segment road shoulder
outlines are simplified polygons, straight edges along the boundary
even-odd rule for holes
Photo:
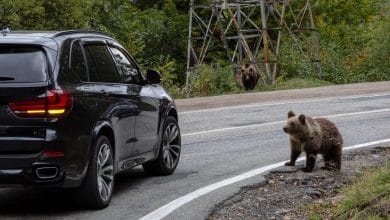
[[[176,104],[180,112],[225,107],[240,105],[247,105],[257,103],[275,102],[296,100],[303,99],[324,98],[328,97],[361,95],[365,94],[382,93],[390,92],[390,81],[385,81],[383,82],[361,83],[352,84],[336,85],[320,87],[300,89],[263,92],[251,92],[239,94],[226,95],[207,97],[180,99],[176,99]]]

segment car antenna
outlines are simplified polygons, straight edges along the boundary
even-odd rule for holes
[[[10,33],[10,29],[7,27],[3,27],[3,30],[2,28],[0,32],[3,36],[7,36],[8,33]]]

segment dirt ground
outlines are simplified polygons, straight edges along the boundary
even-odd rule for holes
[[[310,219],[299,207],[306,204],[319,203],[333,203],[337,201],[342,197],[339,193],[340,188],[351,183],[355,177],[359,175],[364,168],[380,166],[390,160],[390,146],[365,149],[361,149],[348,152],[344,152],[342,168],[340,172],[322,170],[323,163],[319,161],[316,166],[315,170],[311,173],[305,173],[300,170],[304,165],[301,163],[294,167],[282,167],[273,171],[266,175],[266,181],[257,185],[242,188],[240,192],[219,204],[210,214],[208,220],[226,219]],[[390,207],[384,207],[385,216],[390,216]]]

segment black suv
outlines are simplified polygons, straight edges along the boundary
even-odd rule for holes
[[[15,32],[3,31],[0,37],[0,184],[8,186],[16,185],[51,186],[76,189],[84,203],[91,208],[103,208],[109,205],[112,195],[116,173],[141,165],[145,171],[158,175],[168,175],[173,173],[178,163],[181,149],[181,139],[176,108],[173,100],[159,84],[161,76],[157,71],[148,70],[145,78],[135,61],[117,41],[101,33],[84,31],[42,32]]]

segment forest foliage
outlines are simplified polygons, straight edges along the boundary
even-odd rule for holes
[[[0,0],[0,27],[8,27],[12,30],[55,30],[78,29],[97,30],[113,36],[127,48],[143,68],[153,68],[159,70],[163,76],[163,83],[175,97],[181,97],[185,96],[185,82],[189,12],[189,1],[177,0],[82,0],[68,0],[64,1],[54,0]],[[390,80],[390,33],[390,4],[388,0],[313,0],[312,4],[319,36],[321,62],[323,70],[323,79],[331,83],[352,83],[356,82]],[[196,72],[191,79],[191,96],[205,96],[241,91],[234,80],[226,55],[223,51],[213,56],[213,60],[198,68]],[[312,78],[316,76],[309,67],[296,53],[296,49],[287,40],[282,44],[281,61],[281,72],[277,84],[294,78]],[[198,0],[204,2],[208,0]]]

